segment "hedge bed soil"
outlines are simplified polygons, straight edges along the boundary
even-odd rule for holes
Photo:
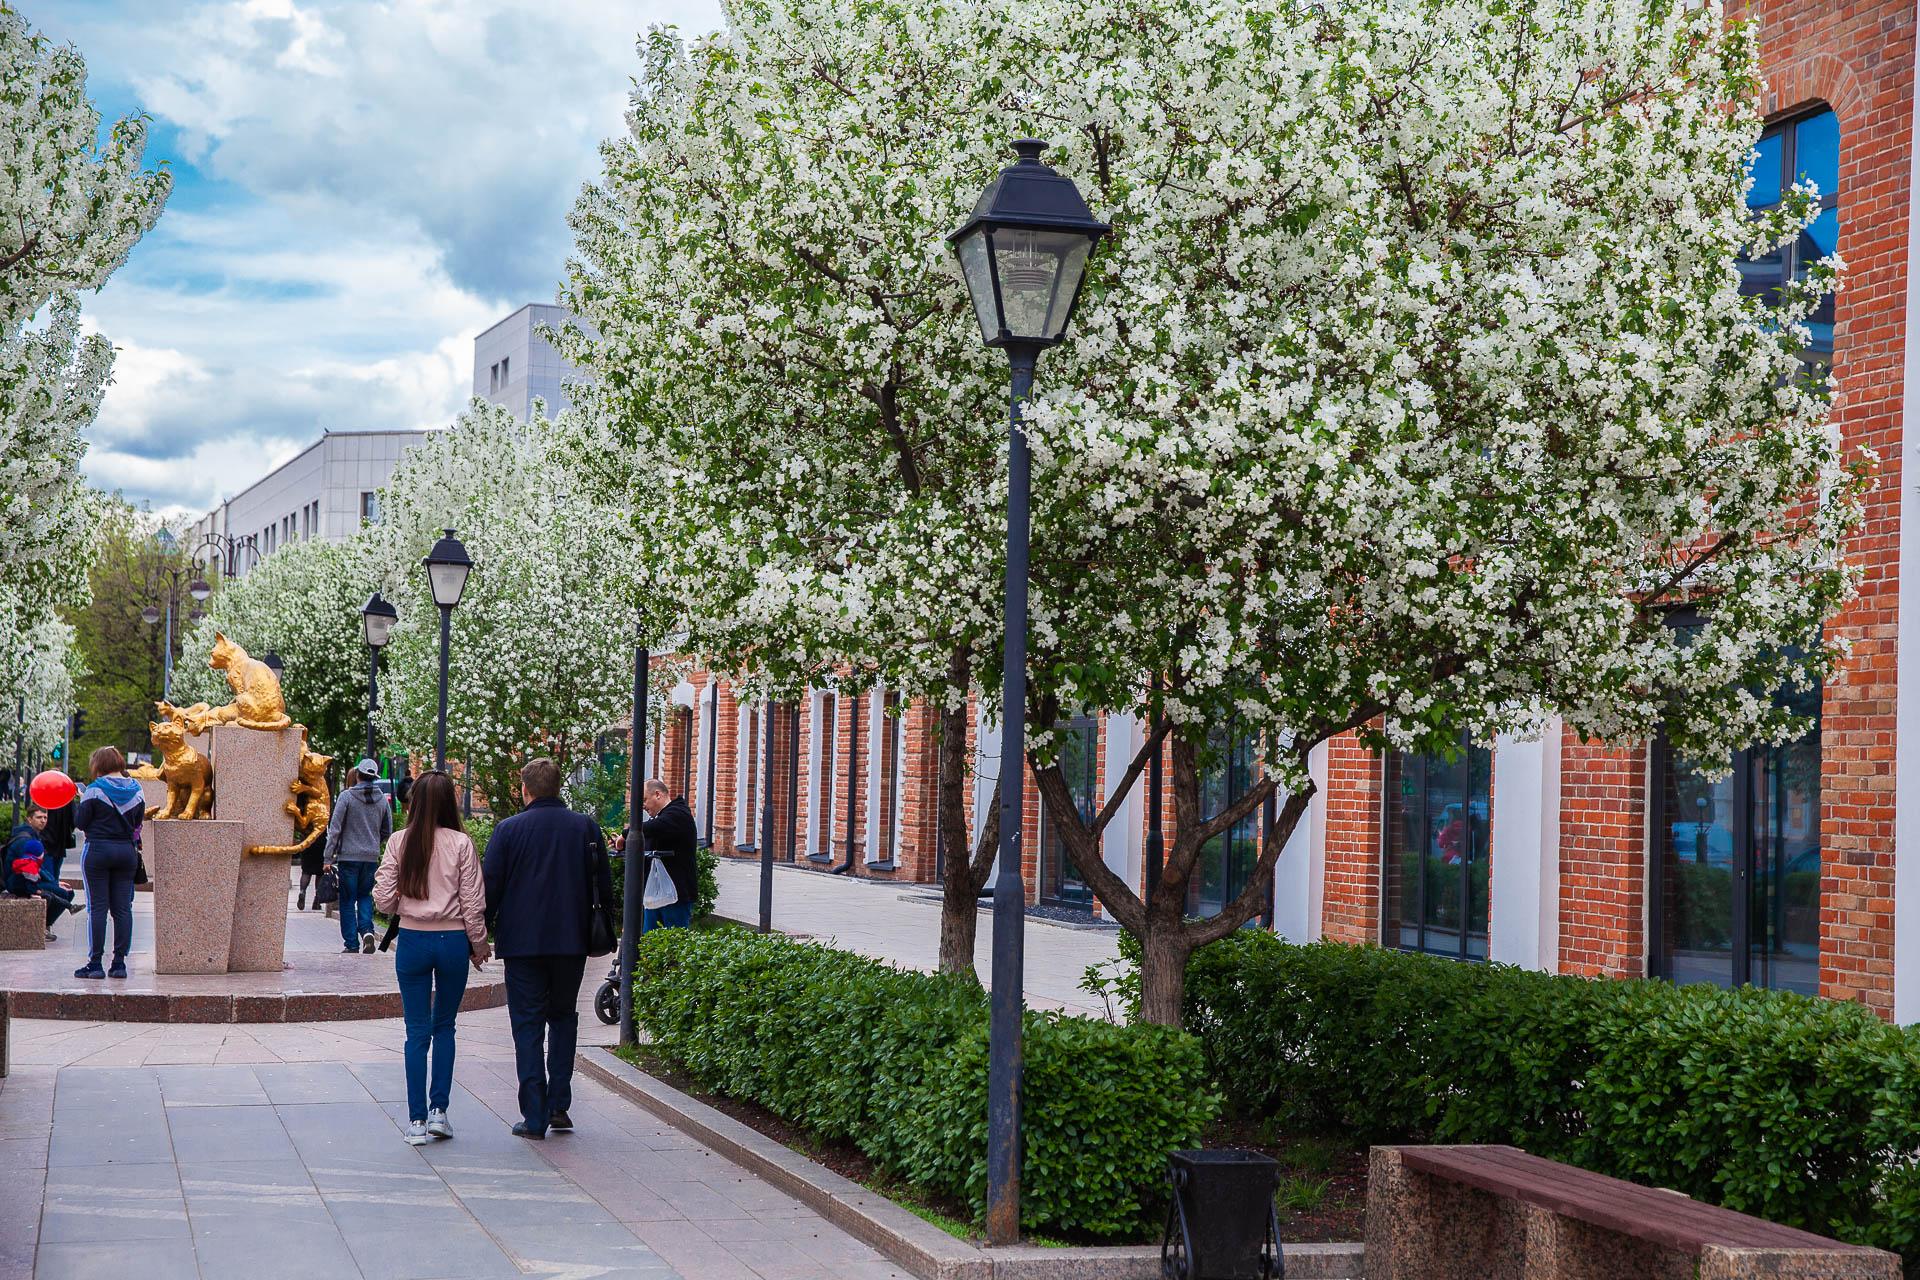
[[[849,1142],[828,1139],[784,1119],[761,1106],[708,1091],[669,1058],[644,1045],[633,1048],[613,1048],[614,1054],[655,1078],[848,1179],[882,1195],[960,1239],[978,1242],[978,1234],[965,1206],[957,1201],[938,1197],[912,1187],[878,1169],[873,1162]]]
[[[1281,1241],[1359,1240],[1365,1237],[1365,1213],[1368,1179],[1368,1152],[1366,1146],[1340,1136],[1298,1136],[1277,1134],[1269,1124],[1252,1121],[1221,1120],[1208,1130],[1203,1145],[1211,1148],[1234,1147],[1260,1152],[1274,1158],[1280,1166],[1276,1207]]]

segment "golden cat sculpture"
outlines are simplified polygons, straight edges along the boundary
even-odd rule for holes
[[[300,776],[288,787],[294,796],[285,804],[285,811],[295,819],[296,833],[304,833],[304,838],[295,844],[282,846],[249,846],[246,853],[261,855],[302,853],[324,835],[330,819],[331,797],[326,775],[333,758],[303,749],[298,771]],[[304,809],[300,802],[304,798]]]
[[[225,670],[234,696],[233,704],[213,709],[199,708],[187,714],[187,728],[195,734],[205,732],[209,724],[228,723],[256,730],[275,730],[289,727],[292,723],[287,713],[278,678],[266,664],[249,656],[245,650],[217,632],[209,663],[213,669]]]
[[[205,756],[186,743],[186,727],[178,720],[168,718],[149,723],[151,742],[164,761],[158,773],[167,785],[167,804],[149,809],[146,816],[156,820],[190,820],[208,816],[212,801],[212,782],[210,765]]]

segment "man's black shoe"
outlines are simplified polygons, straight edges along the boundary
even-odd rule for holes
[[[570,1131],[574,1128],[573,1124],[566,1110],[552,1112],[549,1119],[549,1130]]]
[[[546,1135],[544,1131],[537,1131],[529,1128],[525,1121],[517,1121],[511,1126],[511,1131],[514,1135],[533,1140],[544,1140]]]

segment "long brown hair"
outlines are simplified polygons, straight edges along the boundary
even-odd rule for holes
[[[433,853],[436,831],[443,828],[465,833],[452,780],[443,770],[428,770],[416,780],[408,805],[408,818],[401,847],[398,880],[399,893],[402,897],[419,899],[426,895],[428,870]]]

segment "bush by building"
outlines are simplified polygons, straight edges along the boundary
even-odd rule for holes
[[[1756,989],[1577,978],[1342,944],[1290,945],[1269,934],[1244,933],[1195,955],[1188,974],[1186,1023],[1202,1041],[1209,1071],[1231,1110],[1298,1131],[1338,1131],[1369,1142],[1504,1143],[1634,1182],[1667,1187],[1764,1218],[1911,1255],[1920,1244],[1920,1032],[1890,1025],[1857,1004]]]
[[[740,931],[657,930],[641,944],[634,1008],[656,1047],[709,1089],[759,1105],[826,1138],[852,1142],[882,1169],[928,1191],[967,1203],[980,1218],[986,1194],[988,1001],[979,986],[948,976],[910,972],[835,949]],[[1180,1031],[1029,1011],[1025,1023],[1023,1226],[1027,1231],[1136,1238],[1165,1214],[1166,1154],[1193,1145],[1218,1110],[1196,1039]]]

